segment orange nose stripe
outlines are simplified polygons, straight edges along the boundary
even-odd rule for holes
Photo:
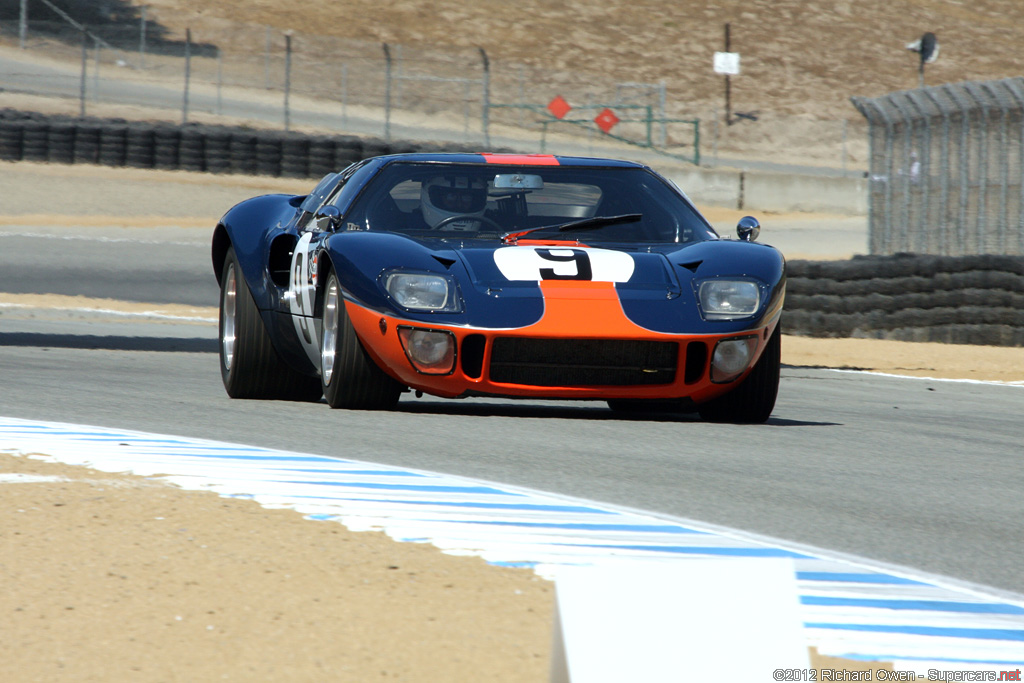
[[[567,280],[545,280],[540,283],[545,303],[545,313],[539,322],[523,330],[527,333],[544,336],[589,337],[599,337],[610,336],[628,338],[639,336],[650,337],[650,332],[634,324],[626,317],[616,291],[614,283]]]

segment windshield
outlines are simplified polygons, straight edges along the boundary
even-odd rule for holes
[[[656,175],[642,168],[559,166],[504,166],[497,164],[451,164],[395,162],[384,167],[353,203],[343,220],[344,229],[398,232],[419,237],[442,237],[499,239],[506,235],[534,231],[522,239],[575,240],[590,242],[687,242],[715,238],[713,230],[682,197]],[[558,230],[560,226],[586,221],[586,231]],[[631,215],[629,220],[588,220]]]

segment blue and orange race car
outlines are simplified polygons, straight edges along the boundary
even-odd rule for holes
[[[785,287],[785,261],[776,249],[756,243],[758,221],[745,217],[737,227],[739,239],[722,239],[675,185],[643,165],[624,161],[537,155],[473,154],[407,154],[368,158],[324,179],[306,196],[268,195],[247,200],[227,211],[213,234],[212,263],[221,288],[219,337],[222,379],[230,397],[326,401],[333,408],[388,409],[409,389],[441,397],[491,396],[605,400],[615,411],[685,410],[714,421],[764,422],[773,411],[779,382],[781,314]]]

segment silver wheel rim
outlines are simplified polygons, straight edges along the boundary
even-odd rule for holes
[[[228,269],[224,277],[224,291],[221,304],[221,350],[222,362],[226,371],[231,371],[236,342],[236,316],[237,294],[237,279],[234,264],[229,264]]]
[[[323,382],[325,386],[330,384],[332,377],[335,363],[338,333],[339,305],[339,293],[337,281],[332,278],[328,284],[325,297],[323,320],[323,329],[321,351],[321,366]]]

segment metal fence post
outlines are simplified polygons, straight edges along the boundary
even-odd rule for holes
[[[664,81],[660,81],[658,89],[659,111],[659,115],[661,119],[660,144],[663,147],[667,147],[668,136],[666,118],[666,102],[667,98],[666,85]]]
[[[848,144],[848,121],[843,118],[842,125],[841,161],[841,168],[845,177],[847,170]]]
[[[921,198],[917,224],[915,231],[917,243],[924,247],[923,252],[931,254],[930,244],[933,233],[930,228],[931,223],[930,218],[932,212],[931,189],[933,175],[932,170],[932,138],[931,127],[933,118],[916,98],[920,95],[920,91],[908,91],[907,98],[909,103],[915,112],[915,116],[922,124],[921,143],[918,149],[919,172],[917,176],[920,187]]]
[[[387,43],[382,43],[382,46],[385,58],[385,77],[386,81],[385,86],[385,118],[384,133],[386,142],[391,142],[391,136],[390,126],[391,106],[392,70],[392,61],[390,51]]]
[[[183,100],[182,123],[187,123],[189,110],[189,94],[191,63],[191,31],[188,27],[186,31],[185,56],[185,64],[184,83]]]
[[[1024,254],[1024,93],[1018,81],[1006,81],[1006,87],[1014,99],[1021,114],[1020,133],[1020,138],[1018,142],[1018,150],[1019,154],[1017,178],[1019,185],[1020,196],[1018,206],[1017,239],[1016,254]]]
[[[490,69],[489,60],[486,52],[483,48],[479,48],[483,67],[482,81],[482,110],[481,108],[483,138],[485,147],[490,148],[489,125],[490,91]]]
[[[80,88],[80,116],[84,117],[86,114],[86,93],[87,77],[88,55],[88,34],[83,26],[82,33],[82,46],[81,65]]]
[[[701,142],[700,137],[700,119],[693,120],[694,132],[694,165],[699,166],[701,162],[700,145]],[[717,124],[717,119],[715,123]]]
[[[222,51],[220,47],[217,47],[217,80],[216,87],[217,107],[216,112],[218,116],[222,115],[223,111],[222,93],[223,75],[223,62]]]
[[[888,101],[902,119],[903,157],[899,172],[902,177],[902,229],[899,242],[901,251],[909,252],[913,250],[912,243],[911,217],[913,212],[915,175],[920,173],[920,167],[917,154],[913,148],[914,119],[903,107],[898,96],[889,96]]]
[[[270,90],[270,64],[271,56],[270,58],[271,42],[271,28],[267,25],[265,28],[265,51],[264,60],[265,82],[264,88]]]
[[[287,133],[290,129],[290,78],[292,59],[291,32],[285,32],[285,67],[284,100],[284,129]]]
[[[885,126],[885,173],[881,174],[886,184],[883,213],[885,217],[883,230],[878,235],[872,224],[869,238],[870,244],[869,252],[872,254],[891,253],[892,249],[893,213],[892,209],[893,203],[894,148],[895,134],[893,122],[882,106],[876,103],[872,103],[879,114]]]
[[[140,29],[140,43],[139,47],[140,59],[140,69],[145,69],[146,39],[147,17],[146,15],[147,11],[147,6],[141,6]]]
[[[943,124],[940,149],[939,173],[941,174],[941,185],[938,216],[939,246],[939,252],[949,256],[952,252],[949,236],[949,223],[950,219],[949,202],[951,178],[950,157],[950,143],[951,129],[950,110],[936,96],[934,89],[924,89],[924,94],[932,103],[943,119]]]
[[[395,107],[400,109],[402,105],[402,100],[404,81],[403,67],[404,63],[403,56],[403,46],[399,43],[396,47],[394,58],[394,64],[396,72],[394,82],[393,102]]]
[[[19,49],[23,50],[26,49],[27,21],[27,0],[20,0],[18,32],[19,38]]]
[[[1007,210],[1009,174],[1008,123],[1009,114],[1008,105],[1004,98],[989,84],[981,84],[980,89],[989,94],[996,103],[1000,110],[999,143],[998,147],[999,179],[999,205],[997,231],[997,242],[996,249],[997,253],[1005,253],[1007,238]]]
[[[955,88],[947,84],[943,89],[958,108],[961,116],[960,137],[958,152],[958,160],[960,180],[960,186],[957,231],[958,246],[961,253],[965,253],[965,246],[967,226],[967,217],[969,197],[969,141],[970,119],[969,108],[959,97]]]
[[[984,96],[979,96],[970,83],[964,85],[966,92],[979,106],[981,110],[981,121],[978,127],[979,147],[978,165],[979,171],[979,196],[977,216],[977,223],[975,227],[978,253],[985,253],[987,240],[988,170],[988,139],[989,105],[985,100]]]
[[[347,129],[348,125],[347,114],[348,92],[348,69],[347,64],[342,64],[341,88],[342,98],[342,128]]]
[[[94,55],[94,84],[92,96],[94,104],[98,102],[100,81],[100,68],[101,46],[100,39],[94,36],[94,46],[95,50]]]

